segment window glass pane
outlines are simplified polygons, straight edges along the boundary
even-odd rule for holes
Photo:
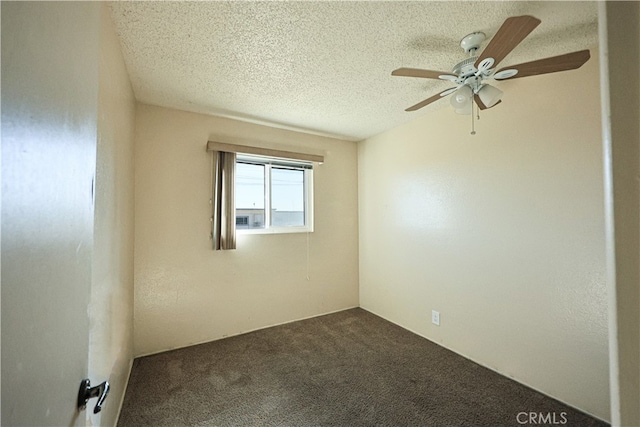
[[[284,226],[305,226],[304,205],[304,170],[299,170],[287,169],[272,167],[271,172],[271,223],[273,227]]]
[[[265,199],[265,178],[264,165],[258,165],[236,162],[235,190],[236,218],[236,229],[252,229],[265,227],[265,211],[264,207]]]

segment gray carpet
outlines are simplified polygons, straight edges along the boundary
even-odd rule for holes
[[[337,313],[275,327],[217,341],[135,359],[118,426],[386,426],[519,426],[530,418],[520,412],[543,414],[542,421],[569,426],[602,426],[606,424],[455,354],[362,309],[352,309]]]

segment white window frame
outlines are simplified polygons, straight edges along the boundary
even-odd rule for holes
[[[264,156],[250,155],[238,153],[236,163],[255,164],[264,166],[265,180],[265,198],[264,202],[265,222],[265,228],[243,229],[236,229],[236,233],[241,234],[275,234],[298,233],[308,233],[314,231],[314,217],[313,213],[314,209],[313,198],[313,162],[277,158]],[[302,170],[304,174],[303,178],[304,204],[304,226],[271,226],[271,171],[272,167],[283,169]]]

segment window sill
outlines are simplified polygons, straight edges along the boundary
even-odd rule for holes
[[[236,232],[239,235],[268,234],[281,234],[304,233],[312,233],[313,229],[310,227],[271,227],[273,228],[259,229],[237,229]]]

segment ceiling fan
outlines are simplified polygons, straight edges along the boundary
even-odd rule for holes
[[[455,65],[451,72],[447,72],[410,68],[400,68],[393,71],[391,75],[445,80],[456,84],[456,86],[445,90],[406,109],[405,111],[415,111],[448,95],[455,93],[450,102],[458,114],[473,114],[473,100],[480,110],[492,108],[501,102],[502,91],[486,83],[486,80],[504,80],[576,69],[582,66],[590,57],[589,49],[510,66],[496,71],[496,66],[542,22],[533,16],[524,15],[507,18],[481,54],[477,55],[480,45],[486,38],[485,33],[475,32],[464,37],[459,44],[470,57]]]

